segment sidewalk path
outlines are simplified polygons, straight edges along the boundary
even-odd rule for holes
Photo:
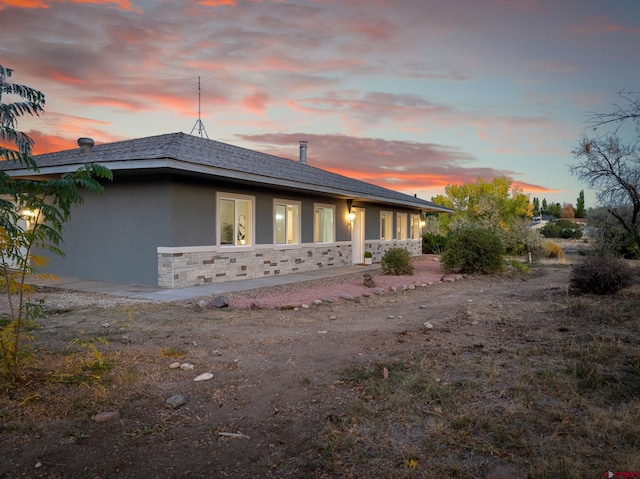
[[[307,272],[282,275],[277,275],[258,278],[172,289],[150,286],[106,282],[63,277],[59,277],[54,280],[50,280],[33,277],[28,279],[28,283],[32,285],[88,292],[107,294],[117,296],[164,302],[176,301],[205,296],[215,296],[233,292],[280,285],[319,279],[379,269],[379,265],[354,265],[345,267],[322,269]]]

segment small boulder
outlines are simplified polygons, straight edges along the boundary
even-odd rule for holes
[[[373,277],[370,273],[367,273],[363,274],[364,279],[363,282],[364,286],[365,286],[369,288],[375,288],[376,284],[374,280],[373,281]]]
[[[103,423],[115,420],[120,419],[120,413],[117,411],[106,411],[108,412],[103,412],[98,414],[93,417],[94,422],[99,423]]]
[[[174,395],[169,398],[165,401],[168,407],[175,409],[183,405],[187,402],[185,397],[181,395]]]
[[[207,373],[203,373],[194,378],[194,381],[198,382],[202,381],[206,381],[211,379],[213,378],[213,374],[208,372]]]
[[[211,306],[212,306],[216,308],[227,308],[229,305],[227,300],[226,297],[222,296],[218,296],[211,301]]]
[[[206,300],[202,299],[203,300],[199,300],[197,304],[199,308],[203,309],[207,308],[209,304]]]
[[[355,301],[355,297],[354,296],[347,293],[342,293],[340,296],[340,298],[351,301]]]

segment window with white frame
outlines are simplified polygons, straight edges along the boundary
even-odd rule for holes
[[[380,215],[380,241],[392,241],[392,232],[393,220],[392,213],[383,211]]]
[[[334,220],[335,216],[335,207],[331,205],[323,205],[317,204],[313,207],[315,211],[314,216],[314,239],[315,243],[330,243],[334,242],[335,234],[335,224]]]
[[[281,245],[292,244],[299,244],[300,240],[300,202],[296,202],[284,200],[274,200],[274,213],[275,211],[274,226],[275,244]]]
[[[220,246],[251,246],[253,243],[253,210],[254,198],[248,196],[228,194],[218,194],[218,237]]]
[[[410,218],[410,231],[411,239],[420,239],[421,237],[422,230],[421,229],[420,220],[420,216],[418,215],[412,214]]]
[[[407,214],[403,213],[397,213],[397,233],[396,238],[399,240],[407,240]]]

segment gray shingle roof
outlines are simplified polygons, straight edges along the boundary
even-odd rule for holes
[[[90,154],[82,153],[80,148],[34,156],[42,174],[70,171],[85,163],[100,163],[114,171],[157,168],[167,168],[264,184],[293,188],[301,190],[420,208],[424,210],[450,212],[447,208],[415,197],[287,159],[183,133],[173,133],[149,137],[96,145]],[[23,170],[19,165],[1,161],[0,170]]]

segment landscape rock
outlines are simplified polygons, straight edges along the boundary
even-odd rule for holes
[[[206,300],[199,300],[197,304],[201,309],[205,309],[209,304]]]
[[[425,322],[424,325],[425,328],[428,329],[433,329],[434,326],[429,322]]]
[[[181,364],[180,362],[173,362],[175,363],[171,363],[169,366],[170,369],[176,369],[180,368]]]
[[[340,296],[341,299],[343,299],[351,301],[355,301],[355,297],[352,295],[346,293],[342,293]]]
[[[317,299],[313,301],[313,304],[316,305],[320,305],[324,302],[321,300]]]
[[[442,276],[441,281],[444,282],[454,282],[458,280],[464,279],[464,275],[460,274],[448,274],[450,275],[446,275]]]
[[[384,288],[377,288],[374,290],[374,294],[376,295],[380,295],[384,294],[385,290]]]
[[[222,352],[216,349],[211,351],[211,355],[216,356],[222,356]]]
[[[332,314],[333,315],[330,315],[329,319],[332,320],[336,320],[337,318],[337,316]]]
[[[106,411],[108,412],[103,412],[98,414],[93,417],[94,422],[99,423],[103,423],[115,420],[120,419],[120,413],[117,411]]]
[[[309,305],[307,304],[302,304],[301,307],[303,309],[309,309]]]
[[[374,280],[373,281],[373,276],[369,273],[364,273],[363,275],[364,279],[363,282],[364,286],[369,287],[367,288],[372,288],[376,287],[376,284]]]
[[[198,382],[201,381],[205,381],[209,380],[213,378],[213,374],[208,372],[207,373],[203,373],[194,378],[194,381]]]
[[[428,305],[420,305],[420,307],[418,308],[423,309],[428,309]]]
[[[181,395],[174,395],[167,399],[166,402],[167,405],[175,409],[183,405],[187,402],[185,397]]]
[[[279,305],[279,309],[284,310],[294,310],[298,309],[298,304],[288,303],[290,304],[284,304],[280,306]]]
[[[227,300],[226,297],[222,296],[218,296],[211,301],[211,305],[216,308],[227,308],[229,305]]]
[[[182,370],[192,370],[194,369],[194,365],[189,363],[183,363],[178,367]]]

